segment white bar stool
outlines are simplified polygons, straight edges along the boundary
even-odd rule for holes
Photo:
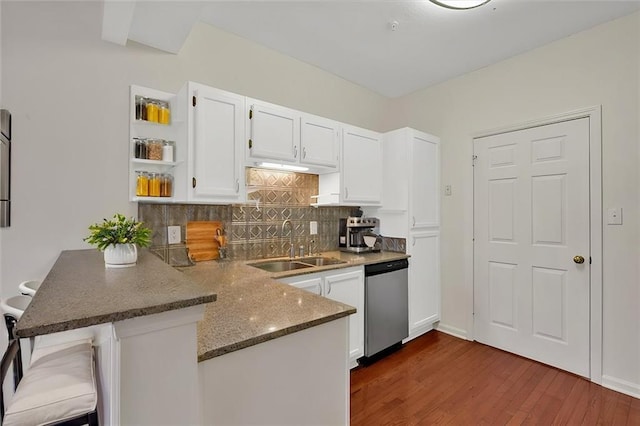
[[[34,280],[31,280],[27,281],[23,281],[23,282],[19,284],[19,289],[22,295],[25,295],[33,297],[40,286],[41,285],[41,281]]]
[[[23,372],[20,360],[20,340],[10,338],[9,345],[0,364],[0,421],[5,426],[44,425],[64,425],[71,426],[82,425],[97,426],[99,423],[97,411],[98,392],[95,371],[95,354],[90,340],[79,341],[38,349],[33,353],[33,360],[29,370]],[[5,404],[2,384],[11,364],[14,364],[14,394],[8,405]]]
[[[30,303],[32,299],[30,296],[21,295],[17,295],[4,299],[0,300],[0,308],[4,314],[8,314],[15,318],[16,321],[20,319],[21,316],[24,312]]]

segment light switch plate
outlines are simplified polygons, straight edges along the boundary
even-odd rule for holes
[[[622,225],[622,208],[609,208],[607,211],[607,223],[610,225]]]
[[[179,226],[169,226],[167,227],[168,233],[167,232],[168,238],[168,244],[177,244],[181,243],[181,227]]]
[[[318,226],[317,221],[310,221],[310,232],[309,230],[310,235],[316,235],[318,232]]]

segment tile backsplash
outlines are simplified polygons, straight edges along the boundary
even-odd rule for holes
[[[301,244],[308,253],[310,242],[316,252],[336,250],[338,246],[338,232],[339,218],[349,216],[354,207],[310,207],[311,195],[318,194],[318,175],[247,168],[246,173],[247,196],[248,202],[244,204],[223,205],[167,204],[150,204],[140,203],[138,209],[138,218],[153,230],[151,250],[173,265],[187,264],[186,251],[184,244],[167,245],[167,225],[181,225],[181,235],[184,242],[187,221],[222,221],[227,234],[229,251],[228,255],[231,259],[242,260],[287,256],[292,228],[294,245],[297,253]],[[316,221],[318,225],[318,235],[309,235],[309,221]],[[282,225],[287,218],[291,221],[292,227],[287,226],[283,232]]]

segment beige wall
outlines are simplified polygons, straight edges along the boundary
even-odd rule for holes
[[[442,324],[463,333],[470,332],[471,314],[468,303],[472,287],[471,277],[461,265],[469,262],[472,213],[472,146],[471,137],[479,132],[596,105],[602,105],[602,133],[603,207],[623,207],[624,224],[620,226],[603,225],[603,321],[604,333],[603,372],[605,379],[619,386],[626,386],[640,396],[640,281],[638,261],[640,257],[639,230],[639,105],[639,61],[640,13],[609,23],[417,93],[391,101],[386,130],[406,125],[438,135],[442,138],[442,184],[452,184],[454,195],[442,198]]]
[[[101,41],[102,2],[22,2],[4,1],[2,5],[2,83],[3,107],[11,109],[14,118],[13,221],[11,228],[0,231],[3,241],[3,254],[0,269],[3,296],[15,294],[20,280],[42,279],[62,249],[88,248],[82,240],[87,233],[87,226],[117,212],[136,215],[136,206],[128,201],[128,132],[129,84],[136,84],[176,93],[185,82],[191,80],[365,127],[375,128],[381,116],[385,98],[311,66],[205,25],[197,25],[179,55],[168,54],[133,43],[125,47]]]

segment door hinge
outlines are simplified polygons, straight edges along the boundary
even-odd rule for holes
[[[476,156],[478,155],[472,155],[472,166],[475,166],[475,163],[478,157]]]
[[[252,119],[253,114],[252,113],[252,109],[250,109],[249,112],[249,119]]]
[[[592,259],[593,258],[589,257],[589,262],[590,266],[592,263]]]
[[[192,96],[192,106],[195,107],[196,107],[197,101],[196,96]]]
[[[196,178],[194,177],[192,177],[192,187],[195,188],[197,183]]]
[[[252,149],[253,144],[252,139],[249,139],[248,142],[249,149]]]

